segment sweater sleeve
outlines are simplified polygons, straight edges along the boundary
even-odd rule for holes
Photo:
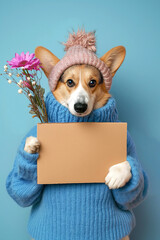
[[[37,128],[36,126],[31,129],[31,130],[23,139],[17,151],[17,152],[13,168],[9,175],[8,176],[6,182],[6,188],[8,193],[20,206],[25,207],[29,206],[33,204],[34,204],[40,200],[41,194],[43,189],[43,185],[41,185],[37,184],[37,160],[39,155],[38,153],[32,154],[28,153],[24,150],[25,142],[27,137],[32,136],[36,137],[37,135]]]
[[[130,210],[138,205],[143,201],[147,194],[148,190],[148,178],[139,161],[136,154],[135,145],[128,131],[127,133],[127,160],[129,163],[131,167],[132,178],[130,180],[124,187],[117,189],[112,190],[112,193],[115,200],[119,207],[124,210]]]

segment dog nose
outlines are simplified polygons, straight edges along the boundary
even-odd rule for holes
[[[87,104],[86,103],[82,103],[78,102],[79,103],[74,104],[74,108],[77,113],[84,113],[87,109]]]

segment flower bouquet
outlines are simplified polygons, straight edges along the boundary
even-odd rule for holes
[[[49,121],[48,120],[45,104],[44,97],[45,89],[41,87],[40,82],[40,81],[42,77],[41,65],[40,60],[36,58],[34,53],[31,54],[30,55],[28,51],[25,55],[23,51],[20,55],[16,53],[14,58],[10,61],[6,62],[9,63],[4,66],[4,74],[0,74],[2,76],[7,80],[9,84],[15,83],[19,88],[18,91],[19,94],[25,94],[28,99],[29,99],[30,103],[28,106],[30,109],[29,113],[33,115],[32,118],[37,117],[40,119],[41,123],[45,123]]]

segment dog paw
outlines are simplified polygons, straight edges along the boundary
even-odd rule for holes
[[[131,168],[129,163],[130,162],[126,161],[115,165],[111,167],[110,166],[109,172],[105,178],[105,182],[111,190],[112,189],[116,189],[125,186],[126,183],[130,180],[132,176],[131,172]]]
[[[29,153],[38,153],[40,148],[40,144],[37,138],[32,136],[31,136],[27,138],[26,139],[24,150]]]

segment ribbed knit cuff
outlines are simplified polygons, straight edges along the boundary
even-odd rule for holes
[[[18,151],[20,157],[18,159],[18,172],[20,177],[26,180],[36,180],[37,178],[37,160],[39,156],[39,154],[37,153],[32,153],[34,154],[28,153],[21,148]]]
[[[144,188],[144,181],[143,172],[140,163],[135,159],[130,156],[127,156],[127,160],[129,163],[131,167],[132,178],[130,180],[124,187],[117,189],[112,190],[112,192],[116,202],[123,208],[125,209],[129,209],[134,207],[134,205],[137,205],[139,200],[141,199],[136,198],[140,195]],[[131,203],[135,202],[134,203],[134,204]]]

